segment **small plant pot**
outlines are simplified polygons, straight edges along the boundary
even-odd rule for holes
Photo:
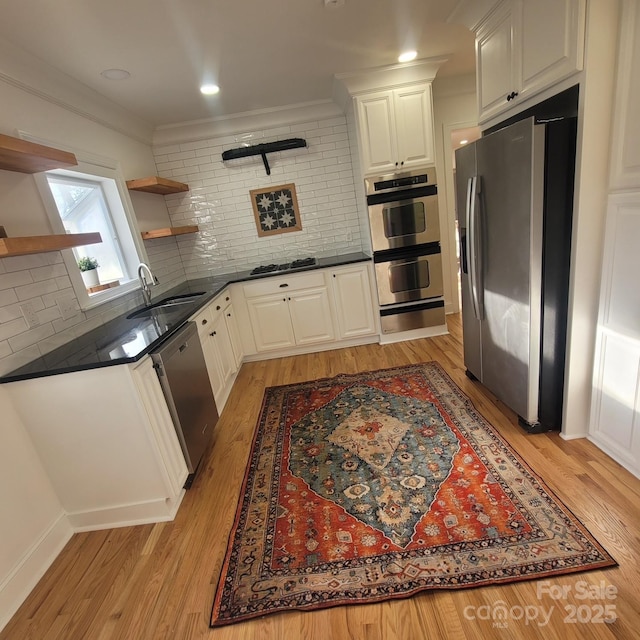
[[[87,271],[82,271],[81,274],[83,280],[86,288],[88,289],[99,285],[99,279],[97,269],[92,269]]]

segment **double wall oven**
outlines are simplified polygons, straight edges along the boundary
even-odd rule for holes
[[[435,167],[421,170],[368,178],[365,182],[382,331],[384,333],[393,333],[445,324],[437,184]]]

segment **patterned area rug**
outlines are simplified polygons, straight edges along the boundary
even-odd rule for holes
[[[365,603],[400,597],[435,588],[460,588],[517,581],[616,565],[612,558],[485,420],[436,362],[267,388],[235,521],[212,610],[212,627],[289,609],[314,609],[343,604]]]

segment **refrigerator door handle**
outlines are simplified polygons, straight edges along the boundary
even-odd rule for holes
[[[478,292],[478,275],[477,271],[478,247],[477,206],[478,196],[478,176],[474,176],[468,179],[467,192],[467,209],[466,214],[467,230],[469,237],[467,244],[467,260],[469,271],[472,303],[474,316],[477,320],[482,320],[482,314]]]

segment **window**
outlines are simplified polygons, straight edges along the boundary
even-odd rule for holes
[[[103,243],[77,247],[72,250],[77,260],[83,257],[91,257],[96,259],[99,265],[98,272],[100,283],[104,284],[130,280],[127,266],[113,222],[111,213],[100,183],[96,181],[50,174],[46,177],[58,210],[67,233],[77,233],[100,232]]]
[[[126,185],[118,170],[117,163],[104,159],[91,157],[73,150],[79,162],[78,166],[71,169],[52,170],[35,176],[55,233],[76,233],[99,232],[102,239],[101,243],[73,248],[62,252],[70,278],[81,308],[87,309],[123,295],[139,287],[136,271],[138,264],[147,260],[142,240],[135,224]],[[79,259],[84,257],[96,258],[99,266],[97,270],[100,285],[111,285],[99,290],[86,288],[77,264]]]

